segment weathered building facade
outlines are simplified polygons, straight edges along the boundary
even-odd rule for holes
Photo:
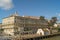
[[[2,28],[3,28],[5,33],[12,35],[15,35],[21,33],[21,34],[26,33],[36,33],[36,31],[40,28],[47,27],[48,24],[46,20],[40,20],[39,17],[26,16],[19,16],[15,14],[8,17],[4,18],[3,19],[2,24]]]

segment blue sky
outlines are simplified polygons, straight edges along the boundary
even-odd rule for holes
[[[16,11],[20,14],[19,15],[23,16],[22,15],[35,16],[44,16],[48,19],[49,19],[54,16],[58,17],[60,20],[60,0],[4,0],[6,1],[2,0],[0,2],[0,22],[2,22],[2,18],[9,16],[10,14],[14,14],[15,10]]]

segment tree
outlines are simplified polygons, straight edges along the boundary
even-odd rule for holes
[[[57,19],[57,17],[52,17],[51,19],[51,23],[54,25],[56,23]]]
[[[40,20],[45,20],[45,17],[44,16],[40,16]]]
[[[57,17],[52,17],[49,23],[48,22],[49,26],[53,26],[56,22],[57,21]]]

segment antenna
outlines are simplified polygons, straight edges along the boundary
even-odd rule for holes
[[[15,13],[9,16],[19,16],[17,11],[15,11]]]

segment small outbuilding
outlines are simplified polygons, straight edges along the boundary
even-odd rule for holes
[[[50,35],[50,30],[48,28],[44,28],[43,31],[44,31],[44,35]]]
[[[42,29],[38,29],[37,32],[37,34],[42,35],[44,35],[44,31]]]

